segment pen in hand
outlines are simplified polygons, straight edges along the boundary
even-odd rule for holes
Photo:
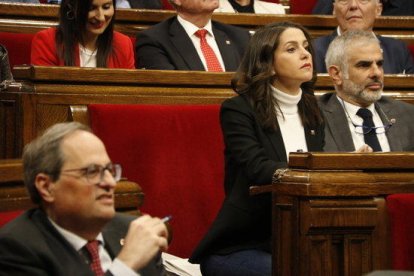
[[[173,216],[169,215],[167,216],[166,216],[160,220],[164,223],[168,222],[173,218],[171,217]]]

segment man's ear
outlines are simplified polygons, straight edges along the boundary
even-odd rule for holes
[[[35,180],[35,184],[36,188],[42,199],[44,201],[49,203],[54,201],[54,187],[55,187],[54,183],[49,175],[43,173],[39,173],[36,177]]]
[[[330,76],[334,84],[334,85],[338,86],[342,85],[343,81],[343,74],[339,67],[335,65],[331,65],[328,69],[328,73]]]
[[[376,10],[375,9],[376,14],[376,18],[379,18],[377,17],[381,16],[383,8],[383,7],[382,3],[377,3]]]

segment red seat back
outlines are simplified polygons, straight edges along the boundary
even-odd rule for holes
[[[318,0],[290,0],[290,13],[293,14],[312,14],[313,7],[314,7],[317,1]]]
[[[414,194],[395,194],[387,197],[386,201],[388,210],[391,230],[391,242],[392,266],[394,270],[414,270]]]
[[[174,10],[174,8],[169,2],[169,0],[162,0],[163,8],[163,9],[168,10]]]
[[[34,34],[30,33],[18,33],[0,32],[0,43],[4,45],[8,51],[9,55],[9,59],[11,68],[15,65],[30,64],[31,58],[31,45]]]
[[[145,194],[145,201],[140,211],[161,217],[168,215],[174,216],[171,222],[173,237],[169,252],[182,257],[188,257],[203,236],[214,219],[224,197],[223,180],[224,167],[223,152],[224,147],[219,122],[219,105],[88,105],[92,130],[104,141],[112,161],[119,163],[123,166],[123,175],[130,180],[138,183]]]

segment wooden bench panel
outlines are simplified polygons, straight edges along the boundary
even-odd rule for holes
[[[32,140],[48,127],[59,122],[71,120],[77,114],[70,111],[70,106],[78,106],[85,108],[87,104],[98,103],[127,104],[220,104],[223,100],[236,95],[229,84],[233,73],[216,73],[189,71],[167,71],[83,68],[71,67],[47,67],[35,66],[33,67],[16,67],[14,71],[16,81],[10,85],[6,91],[0,93],[0,119],[5,123],[0,125],[0,133],[8,133],[7,137],[0,138],[0,158],[17,158],[21,156],[22,146]],[[386,85],[384,94],[399,100],[403,100],[414,104],[414,77],[410,75],[387,75],[385,81]],[[334,91],[331,81],[327,74],[317,76],[316,95]]]

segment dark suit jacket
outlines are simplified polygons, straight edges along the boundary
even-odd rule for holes
[[[1,45],[0,46],[0,83],[4,81],[5,80],[12,80],[13,78],[11,73],[9,60],[8,55],[8,53],[5,47]]]
[[[162,9],[162,4],[161,0],[128,0],[129,4],[130,4],[131,8],[138,9]]]
[[[83,258],[60,234],[53,226],[48,219],[45,213],[39,209],[33,209],[26,212],[5,226],[0,231],[0,275],[76,275],[88,275],[93,276],[93,273]],[[120,240],[126,235],[130,221],[135,217],[117,214],[112,221],[108,223],[102,231],[105,242],[106,249],[112,258],[115,258],[121,249]],[[142,275],[162,275],[163,271],[163,267],[157,263],[153,262],[141,271]],[[108,271],[105,275],[112,275]]]
[[[378,112],[384,124],[389,123],[380,110],[380,107],[389,120],[395,119],[395,122],[386,134],[390,147],[391,151],[414,151],[414,124],[412,123],[414,116],[414,105],[401,101],[396,101],[386,97],[382,97],[375,105]],[[335,93],[328,93],[318,98],[320,108],[324,116],[325,124],[325,151],[354,151],[355,149],[351,135],[351,131],[348,126],[347,117],[341,104],[338,100]]]
[[[396,74],[405,72],[407,74],[414,74],[414,62],[411,54],[405,43],[402,41],[387,37],[377,36],[380,42],[380,45],[383,51],[384,65],[383,63],[384,73],[389,74]],[[327,69],[325,65],[325,58],[327,50],[330,44],[337,35],[336,29],[332,34],[325,36],[320,37],[314,40],[313,44],[315,52],[315,63],[316,69],[318,73],[326,73]]]
[[[206,71],[190,38],[187,34],[182,26],[178,21],[176,17],[172,17],[144,31],[138,33],[135,50],[137,68],[169,70],[197,70]],[[213,21],[212,26],[213,32],[224,62],[226,71],[235,71],[247,46],[250,36],[247,30]]]
[[[384,2],[382,15],[386,16],[397,15],[414,15],[414,1],[410,0],[389,0]],[[312,13],[315,14],[324,14],[331,15],[333,11],[333,0],[319,0],[314,7]]]
[[[224,182],[225,194],[225,199],[219,212],[208,232],[191,256],[190,261],[197,263],[210,254],[225,254],[246,249],[261,249],[270,252],[271,222],[271,194],[265,194],[249,196],[249,186],[256,185],[270,184],[274,173],[277,168],[287,168],[287,159],[284,144],[280,130],[270,131],[263,129],[253,109],[245,96],[238,96],[227,100],[221,106],[221,123],[225,145],[225,178]],[[309,151],[322,151],[323,145],[323,125],[312,131],[305,127],[305,134]]]

